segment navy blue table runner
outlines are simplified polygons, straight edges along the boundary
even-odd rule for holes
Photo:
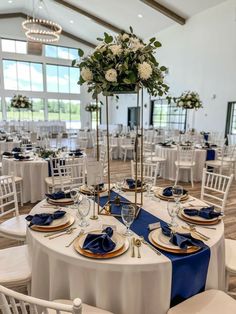
[[[170,259],[172,264],[172,274],[171,297],[171,307],[183,301],[200,292],[204,291],[207,276],[208,268],[210,257],[210,249],[206,244],[205,247],[195,253],[189,254],[183,254],[179,255],[166,252],[162,251],[163,255]],[[161,222],[161,224],[165,224],[165,222],[148,212],[141,208],[138,216],[135,220],[131,226],[131,230],[140,236],[143,236],[150,244],[148,237],[149,233],[148,226],[150,223]],[[112,204],[111,211],[116,214],[120,214],[121,206],[117,206]],[[111,199],[114,199],[118,195],[122,201],[129,201],[123,197],[115,192],[111,190]],[[108,200],[107,196],[100,198],[100,206],[104,206]],[[121,217],[116,217],[119,221],[123,223]]]

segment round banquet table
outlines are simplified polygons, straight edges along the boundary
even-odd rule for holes
[[[22,161],[16,160],[9,158],[3,158],[2,163],[2,171],[3,175],[12,175],[22,177],[23,181],[23,203],[29,202],[34,203],[42,200],[45,196],[46,189],[45,184],[45,179],[48,175],[48,162],[42,159],[38,159],[27,161]]]
[[[50,300],[57,299],[72,299],[78,297],[85,303],[111,311],[116,314],[166,314],[170,304],[172,272],[172,262],[165,256],[156,254],[146,245],[141,245],[141,258],[132,258],[130,249],[124,254],[116,258],[100,260],[91,259],[81,256],[74,250],[73,246],[65,247],[79,232],[80,226],[74,233],[50,240],[41,233],[28,229],[27,238],[32,266],[32,296]],[[206,243],[210,248],[210,256],[205,289],[224,289],[224,226],[222,221],[216,226],[217,230],[199,229],[211,239]],[[149,199],[145,198],[143,208],[154,215],[165,221],[170,221],[166,208],[166,202]],[[99,216],[99,221],[89,220],[90,224],[86,231],[102,228],[102,224],[116,225],[117,231],[124,232],[125,226],[114,217],[108,216]],[[32,209],[31,214],[54,211],[55,209],[46,206],[43,200]],[[131,196],[126,194],[126,199],[133,200]],[[68,209],[71,214],[75,215],[74,210]],[[187,286],[192,284],[186,279]],[[178,218],[178,224],[182,223]],[[183,277],[185,273],[182,265],[183,271]]]
[[[165,147],[158,145],[156,145],[156,152],[157,156],[161,157],[166,158],[166,161],[161,169],[161,173],[160,174],[164,179],[171,180],[175,180],[176,176],[176,169],[175,162],[177,159],[177,147]],[[193,176],[194,181],[199,182],[202,180],[202,174],[206,159],[206,150],[202,149],[196,149],[195,152],[195,164]],[[179,173],[179,181],[186,182],[190,181],[190,171],[185,169],[181,169]]]

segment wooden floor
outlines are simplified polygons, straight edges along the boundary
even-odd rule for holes
[[[227,238],[236,239],[236,181],[234,181],[231,187],[228,200],[224,218],[225,228],[225,237]],[[115,160],[111,162],[111,180],[117,180],[118,176],[122,178],[130,176],[131,172],[130,167],[130,161],[124,162],[119,160]],[[196,197],[200,197],[200,183],[196,183],[192,189],[191,184],[185,183],[181,183],[189,192],[192,196]],[[14,241],[2,238],[0,238],[0,248],[5,248],[11,246],[20,245]],[[24,206],[20,208],[20,214],[28,213],[35,204],[26,203]],[[159,186],[163,186],[172,185],[174,181],[169,181],[161,179],[158,179],[157,184]],[[230,284],[231,289],[236,290],[236,277],[231,279]],[[19,291],[25,291],[24,287],[15,287]]]

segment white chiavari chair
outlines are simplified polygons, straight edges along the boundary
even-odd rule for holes
[[[67,313],[80,314],[113,314],[105,310],[101,309],[82,303],[81,299],[77,298],[73,300],[60,300],[48,301],[25,295],[14,291],[0,285],[0,308],[3,314],[11,314],[12,312],[15,314],[25,314],[29,313],[40,314],[63,314]]]
[[[236,134],[228,134],[227,137],[228,141],[228,145],[236,145]]]
[[[78,148],[86,152],[86,150],[88,146],[88,141],[87,137],[86,139],[83,139],[77,138],[76,145],[77,143],[77,148]]]
[[[157,170],[157,164],[151,163],[143,163],[143,178],[145,182],[145,179],[148,179],[152,180],[154,186],[155,184],[156,186]],[[135,178],[135,169],[136,165],[134,161],[132,159],[131,161],[131,175],[134,180]],[[142,163],[138,162],[137,167],[137,176],[139,180],[141,177],[141,164]]]
[[[224,212],[228,196],[229,191],[233,178],[233,173],[229,176],[222,175],[217,173],[207,172],[205,168],[204,167],[203,172],[201,190],[201,195],[200,199],[207,203],[216,207],[219,211]]]
[[[209,160],[205,162],[206,167],[212,167],[214,172],[218,172],[222,175],[223,171],[227,171],[230,175],[233,170],[235,166],[235,160],[236,162],[235,156],[233,159],[233,150],[231,150],[225,146],[222,146],[221,148],[217,150],[217,159],[213,160]]]
[[[177,160],[175,161],[176,171],[176,177],[175,184],[179,183],[178,182],[180,169],[181,170],[189,170],[190,172],[190,176],[192,187],[194,186],[193,179],[193,172],[195,164],[195,150],[190,146],[178,146],[177,149]]]
[[[225,260],[226,278],[226,292],[230,295],[235,297],[236,296],[236,292],[232,291],[230,291],[229,286],[230,275],[231,276],[236,277],[236,240],[230,239],[225,239]]]
[[[236,300],[229,296],[224,292],[219,290],[215,290],[211,289],[213,290],[208,290],[198,294],[175,306],[170,309],[166,314],[223,314],[221,313],[227,314],[231,314],[236,313]]]
[[[83,159],[72,159],[66,161],[65,165],[59,165],[58,163],[58,170],[60,181],[61,186],[61,190],[63,191],[74,188],[77,188],[85,184],[85,163]]]
[[[134,148],[135,150],[134,144],[135,138],[122,138],[121,141],[120,150],[121,148],[121,155],[123,156],[124,160],[125,161],[126,161],[128,152],[131,152],[134,159]]]

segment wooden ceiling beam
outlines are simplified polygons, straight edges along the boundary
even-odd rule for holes
[[[65,36],[81,43],[89,47],[94,48],[96,47],[96,45],[86,40],[68,32],[64,30],[63,29],[61,34]],[[28,15],[22,12],[16,12],[12,13],[6,13],[0,14],[0,19],[15,18],[22,18],[26,19],[28,16]]]
[[[173,20],[181,25],[183,25],[186,23],[186,19],[182,17],[158,2],[154,0],[139,0],[154,9],[161,13],[162,14]]]
[[[68,2],[64,0],[55,0],[53,1],[76,12],[82,15],[87,17],[97,23],[105,27],[106,28],[111,30],[117,33],[119,33],[123,30],[122,29],[100,18],[83,9]]]

